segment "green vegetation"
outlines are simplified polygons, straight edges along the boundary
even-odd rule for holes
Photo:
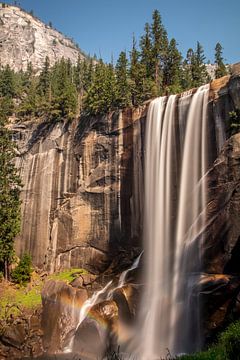
[[[240,320],[230,325],[219,337],[217,344],[211,346],[208,350],[191,355],[182,356],[180,360],[239,360],[240,358]]]
[[[16,285],[4,281],[1,283],[0,294],[0,319],[11,315],[19,315],[21,311],[30,309],[31,310],[41,305],[41,291],[46,281],[51,279],[56,280],[60,280],[65,282],[70,283],[73,279],[81,274],[85,274],[89,273],[84,269],[78,268],[72,268],[74,269],[65,270],[61,272],[50,275],[43,279],[41,276],[34,272],[31,275],[31,281],[27,283],[26,282],[22,282]],[[25,257],[25,262],[29,263],[29,256],[25,255],[22,259],[23,261]]]
[[[220,43],[217,43],[215,49],[215,63],[217,66],[215,73],[215,77],[218,78],[222,77],[223,76],[227,75],[227,70],[223,60],[222,53],[223,49]]]
[[[20,260],[19,264],[17,266],[11,273],[11,278],[13,282],[19,284],[24,285],[28,282],[30,281],[31,277],[32,270],[32,265],[31,256],[28,254],[24,254]]]
[[[10,113],[17,117],[38,117],[53,121],[57,121],[64,118],[71,120],[77,117],[82,113],[89,115],[103,114],[113,110],[129,106],[136,106],[151,98],[161,95],[166,95],[183,91],[202,85],[210,80],[206,70],[204,50],[201,44],[197,41],[196,50],[189,49],[185,59],[178,49],[177,41],[173,38],[169,40],[159,12],[155,10],[152,16],[152,24],[145,23],[144,33],[140,38],[139,45],[134,36],[131,50],[128,57],[126,51],[121,52],[115,66],[111,64],[105,64],[102,59],[96,60],[88,57],[84,60],[79,59],[75,66],[68,60],[62,59],[51,67],[47,56],[41,74],[35,75],[30,63],[26,72],[14,73],[8,66],[0,70],[0,96],[8,96],[12,101],[12,108]],[[217,43],[215,50],[216,78],[226,74],[226,68],[223,61],[221,44]]]
[[[11,113],[13,108],[13,102],[11,96],[14,93],[13,80],[12,74],[8,66],[4,71],[5,78],[0,77],[0,146],[0,271],[4,273],[5,278],[9,278],[9,267],[14,257],[14,239],[20,229],[20,200],[19,198],[21,182],[16,168],[14,164],[14,159],[16,155],[16,146],[12,140],[12,135],[10,131],[7,127],[8,123],[8,117]]]
[[[34,309],[40,305],[41,305],[41,290],[44,283],[39,283],[36,285],[26,287],[22,286],[14,286],[9,284],[1,284],[1,288],[0,307],[0,320],[11,315],[16,315],[16,316],[20,314],[22,310]]]
[[[240,110],[238,109],[235,110],[237,111],[231,111],[229,114],[229,130],[231,135],[233,135],[239,132],[240,130]]]
[[[65,281],[66,283],[70,283],[73,279],[81,274],[85,274],[89,273],[86,271],[88,270],[82,269],[75,268],[75,269],[66,270],[49,276],[49,279]]]

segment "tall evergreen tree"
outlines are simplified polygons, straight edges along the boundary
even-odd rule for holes
[[[137,105],[142,102],[143,94],[143,83],[145,75],[144,66],[144,65],[141,66],[139,59],[140,55],[138,49],[137,51],[137,46],[135,36],[133,36],[132,49],[130,53],[130,67],[129,71],[130,81],[130,88],[131,92],[132,102],[133,105]]]
[[[220,43],[218,42],[215,47],[215,63],[217,67],[216,68],[215,73],[215,77],[218,78],[222,77],[223,76],[227,75],[227,71],[226,67],[224,63],[223,57],[222,55],[223,49]]]
[[[164,87],[166,87],[166,90],[172,93],[180,92],[181,90],[182,67],[182,56],[178,49],[177,48],[177,43],[175,39],[171,39],[171,40],[168,47],[168,51],[166,65],[164,71]]]
[[[140,46],[141,52],[140,54],[141,58],[141,62],[146,68],[146,76],[150,78],[154,79],[153,68],[154,65],[152,64],[153,60],[152,55],[153,48],[152,50],[151,35],[151,31],[150,26],[147,22],[145,25],[145,32],[143,36],[141,37],[140,42]]]
[[[21,104],[18,108],[17,111],[19,115],[38,115],[38,114],[41,110],[39,98],[37,91],[38,80],[36,77],[32,77],[29,82],[25,88],[25,96]]]
[[[118,60],[116,64],[116,77],[117,85],[116,83],[117,97],[117,106],[120,107],[125,107],[130,105],[131,101],[131,96],[129,83],[128,78],[128,60],[126,54],[126,52],[121,52],[119,56]]]
[[[186,90],[191,88],[194,87],[193,83],[192,72],[192,68],[194,60],[194,52],[192,48],[188,49],[186,57],[184,61],[183,62],[182,72],[181,81],[181,85],[183,90]]]
[[[168,45],[168,40],[167,33],[162,23],[161,15],[158,10],[154,10],[152,18],[153,18],[153,22],[151,26],[151,31],[152,53],[152,60],[154,72],[154,77],[156,85],[159,89],[159,92],[162,85],[164,67],[166,62]]]
[[[205,62],[206,59],[204,54],[204,50],[202,46],[198,41],[197,43],[197,47],[192,57],[192,62],[191,66],[193,86],[198,87],[206,83],[210,80],[207,71],[206,67]]]
[[[63,58],[59,61],[61,62],[56,63],[52,71],[52,88],[53,92],[52,97],[51,111],[52,117],[56,119],[63,118],[73,119],[76,115],[77,109],[77,91],[76,86],[73,82],[72,74],[72,70],[68,62]]]
[[[96,65],[91,86],[88,90],[85,100],[85,110],[88,114],[92,114],[94,115],[99,114],[103,114],[108,112],[114,108],[116,104],[116,80],[112,64],[105,65],[101,59]]]
[[[51,80],[50,75],[50,61],[48,56],[46,56],[43,68],[40,74],[39,79],[38,86],[38,90],[42,96],[47,97],[49,97],[50,89],[50,84]]]
[[[2,98],[0,102],[0,268],[4,271],[5,278],[9,278],[9,267],[14,255],[14,239],[20,230],[20,201],[19,197],[21,181],[16,168],[14,165],[14,159],[16,155],[15,150],[15,145],[12,140],[12,136],[7,127],[8,117],[11,113],[11,107],[9,107],[9,98]]]
[[[15,94],[14,77],[14,73],[11,69],[9,65],[8,65],[1,71],[0,76],[0,96],[6,97],[5,96],[9,97],[13,97]]]

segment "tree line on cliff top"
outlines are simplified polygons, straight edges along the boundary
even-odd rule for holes
[[[210,78],[206,68],[204,51],[202,46],[198,41],[195,49],[188,49],[185,60],[178,49],[176,39],[169,39],[159,12],[155,10],[152,16],[152,24],[145,23],[144,33],[141,37],[139,44],[133,36],[132,48],[128,55],[126,51],[121,52],[115,66],[113,63],[107,64],[101,59],[97,60],[89,58],[82,60],[78,59],[77,65],[73,65],[69,60],[62,59],[50,68],[48,56],[45,60],[44,66],[40,74],[36,76],[30,63],[26,72],[14,73],[9,66],[1,69],[0,76],[0,96],[7,96],[12,99],[19,99],[12,102],[12,110],[18,117],[27,116],[44,116],[50,119],[75,118],[81,113],[90,114],[103,114],[113,110],[129,106],[138,106],[147,100],[157,96],[181,92],[201,85],[208,82]],[[221,43],[217,43],[215,50],[215,62],[216,66],[215,77],[220,77],[226,74],[227,70],[223,60]]]

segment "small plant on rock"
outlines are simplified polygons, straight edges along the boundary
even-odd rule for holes
[[[236,111],[233,111],[229,112],[229,126],[231,135],[233,135],[239,132],[240,132],[240,109],[236,109]]]

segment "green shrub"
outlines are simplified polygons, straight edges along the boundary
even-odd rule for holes
[[[235,110],[237,111],[233,111],[229,112],[229,122],[230,134],[233,135],[239,132],[240,130],[240,110],[238,109]]]
[[[230,325],[219,337],[217,344],[212,346],[206,351],[180,357],[179,359],[184,360],[240,360],[240,320]]]
[[[31,256],[28,254],[24,254],[20,260],[19,264],[18,265],[11,273],[11,278],[13,282],[21,285],[25,285],[26,283],[30,281],[31,277],[32,269],[32,263]]]
[[[240,323],[239,321],[232,324],[223,332],[219,338],[219,340],[218,344],[221,348],[224,355],[223,359],[234,360],[240,360]]]

